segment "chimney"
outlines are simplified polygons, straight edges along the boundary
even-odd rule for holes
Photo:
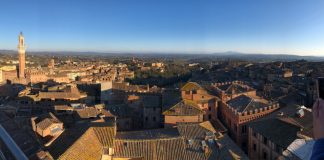
[[[303,109],[299,109],[296,113],[296,115],[300,118],[304,117],[304,113],[305,114]]]
[[[202,149],[206,155],[207,152],[208,154],[209,149],[208,145],[207,145],[205,140],[203,140],[202,142],[201,140]]]

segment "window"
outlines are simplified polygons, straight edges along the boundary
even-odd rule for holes
[[[246,142],[242,142],[242,148],[246,148],[247,144],[246,146]]]
[[[156,117],[154,115],[153,119],[154,123],[156,121]]]
[[[210,113],[208,116],[209,121],[210,120],[211,120],[212,117]]]
[[[192,90],[192,94],[197,94],[197,91],[196,90]]]
[[[209,106],[208,105],[208,110],[211,111],[211,107]]]
[[[187,95],[190,95],[190,91],[185,91],[186,96]]]
[[[267,138],[265,137],[263,137],[263,142],[266,146],[267,144]]]
[[[157,108],[153,107],[153,111],[156,111],[156,109]]]
[[[253,132],[253,136],[257,138],[257,133],[255,132]]]
[[[54,134],[62,130],[60,128],[59,126],[56,126],[51,129],[51,134]]]
[[[275,150],[277,153],[281,153],[281,147],[279,145],[275,145]]]
[[[247,130],[247,126],[245,125],[243,125],[241,129],[242,134],[243,133],[246,133]]]
[[[255,152],[257,147],[256,144],[253,144],[253,149]]]
[[[148,117],[145,117],[145,121],[148,121]]]
[[[267,159],[267,154],[264,150],[263,155],[263,159]]]

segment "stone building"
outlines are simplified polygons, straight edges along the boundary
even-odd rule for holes
[[[162,109],[161,111],[162,106],[161,101],[161,96],[160,94],[156,94],[152,93],[154,94],[141,94],[140,97],[141,97],[143,121],[143,128],[149,129],[150,128],[160,128],[162,125],[161,115]]]

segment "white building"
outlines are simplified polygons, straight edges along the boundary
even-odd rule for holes
[[[0,85],[3,81],[3,74],[1,68],[0,71]]]

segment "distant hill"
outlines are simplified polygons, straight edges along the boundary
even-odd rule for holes
[[[231,52],[225,52],[221,53],[214,53],[215,56],[219,57],[228,58],[232,58],[246,60],[257,60],[257,61],[261,60],[265,60],[270,61],[268,60],[275,61],[293,61],[298,60],[317,61],[324,61],[324,57],[322,56],[303,56],[287,54],[267,54],[253,53],[249,53]]]
[[[60,51],[52,51],[54,52],[46,51],[28,51],[25,53],[32,55],[55,55],[59,56],[68,55],[75,56],[79,55],[86,56],[98,56],[129,57],[135,57],[156,58],[160,58],[173,59],[171,58],[180,59],[193,59],[191,60],[198,59],[207,59],[211,60],[216,59],[232,59],[243,60],[263,62],[276,61],[294,61],[298,60],[317,61],[324,61],[324,56],[304,56],[285,54],[273,54],[251,53],[229,52],[219,52],[210,54],[186,53],[166,53],[158,52],[160,53],[155,52],[149,53],[128,53],[124,52],[118,53],[106,52],[108,53],[100,52],[92,52]],[[0,54],[17,54],[17,51],[13,50],[0,50]]]

